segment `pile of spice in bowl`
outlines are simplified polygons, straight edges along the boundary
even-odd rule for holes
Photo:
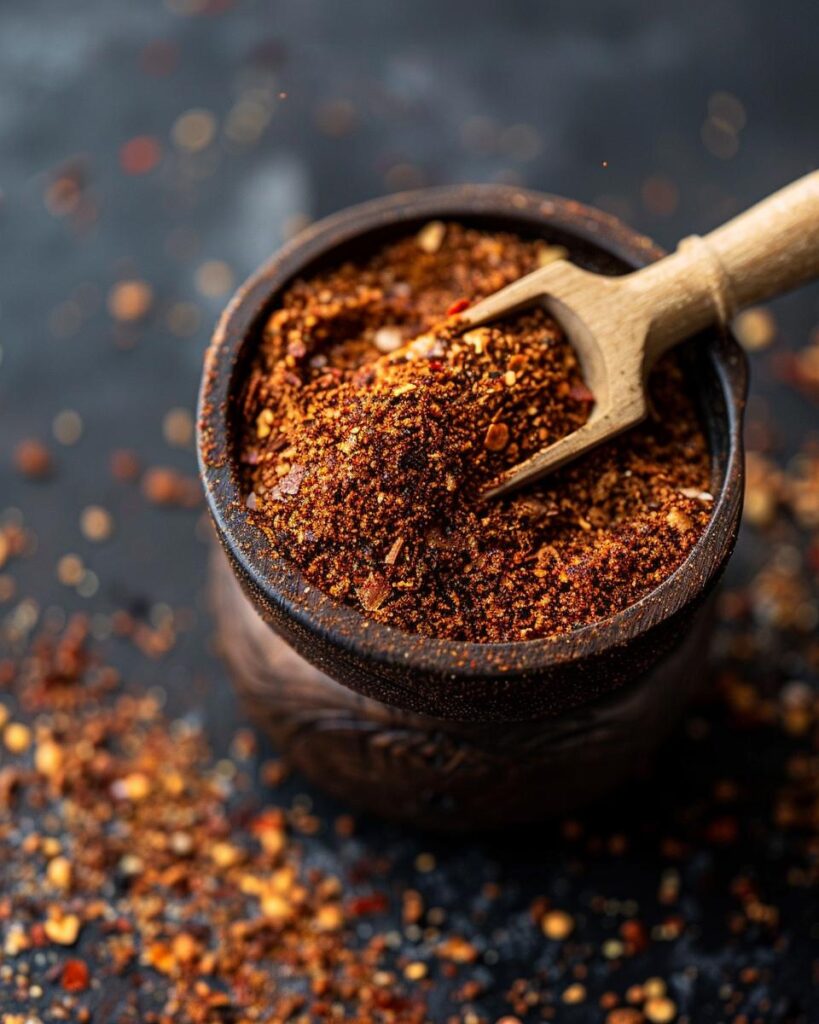
[[[310,584],[373,619],[408,633],[487,644],[550,637],[610,617],[646,595],[678,568],[704,531],[712,509],[710,456],[695,405],[674,355],[665,358],[652,374],[649,394],[656,410],[645,423],[550,476],[511,495],[484,501],[480,493],[498,474],[581,426],[594,404],[575,356],[559,325],[543,309],[531,310],[492,325],[463,331],[456,316],[464,307],[566,252],[537,240],[435,220],[414,233],[382,245],[368,256],[292,282],[267,320],[240,399],[239,460],[247,509],[274,548],[296,564]]]

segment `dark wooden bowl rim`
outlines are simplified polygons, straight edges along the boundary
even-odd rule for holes
[[[283,247],[238,290],[221,317],[206,356],[199,408],[198,452],[208,505],[222,543],[251,583],[260,611],[266,601],[298,626],[296,632],[312,634],[376,667],[388,666],[419,677],[419,686],[439,686],[447,680],[493,680],[503,687],[505,675],[537,672],[576,662],[626,644],[680,611],[715,581],[733,545],[742,495],[742,422],[747,374],[745,358],[732,336],[707,335],[707,356],[723,391],[727,416],[728,451],[708,528],[679,569],[652,592],[618,614],[565,635],[503,644],[480,644],[410,635],[367,619],[355,609],[319,593],[286,558],[273,553],[264,534],[250,524],[233,467],[230,400],[235,388],[235,374],[244,346],[284,285],[327,252],[371,232],[433,218],[509,220],[510,226],[568,235],[635,268],[663,256],[662,250],[612,216],[568,199],[497,185],[476,185],[435,188],[381,198],[350,208],[315,224]],[[362,682],[362,693],[372,690]]]

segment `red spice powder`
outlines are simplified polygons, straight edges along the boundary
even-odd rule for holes
[[[416,235],[387,245],[359,264],[349,263],[291,286],[266,324],[239,405],[240,459],[250,513],[275,548],[294,562],[317,588],[358,608],[369,617],[412,633],[482,642],[517,641],[567,632],[615,613],[653,589],[678,567],[703,531],[710,514],[708,449],[681,371],[672,357],[652,374],[651,395],[662,414],[551,476],[501,500],[481,501],[481,491],[499,473],[582,425],[594,404],[573,351],[557,323],[540,308],[488,327],[465,331],[447,315],[501,287],[556,255],[554,247],[504,234],[433,222]]]

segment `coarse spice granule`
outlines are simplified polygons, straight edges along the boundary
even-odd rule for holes
[[[572,349],[557,323],[543,309],[530,310],[491,326],[464,331],[456,316],[469,304],[564,253],[555,245],[433,221],[417,234],[387,245],[360,263],[348,263],[291,285],[266,323],[238,406],[239,458],[251,516],[277,550],[296,563],[310,583],[379,621],[412,633],[477,642],[509,642],[565,633],[618,612],[652,590],[679,566],[705,529],[712,503],[708,447],[677,360],[667,357],[652,375],[650,389],[654,410],[645,423],[544,480],[501,499],[481,501],[481,492],[499,473],[584,424],[594,404]]]

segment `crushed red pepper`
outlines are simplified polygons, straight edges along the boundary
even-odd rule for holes
[[[396,971],[397,961],[382,930],[360,941],[352,928],[355,919],[383,914],[388,902],[379,890],[364,893],[350,881],[305,865],[299,839],[314,833],[322,823],[305,811],[272,805],[240,813],[237,776],[248,742],[234,743],[236,761],[212,763],[201,730],[192,722],[169,723],[154,695],[133,696],[120,691],[118,674],[89,648],[87,619],[77,616],[60,635],[44,630],[21,663],[9,663],[20,713],[34,719],[34,727],[12,719],[0,681],[0,1019],[5,1024],[38,1020],[175,1022],[270,1021],[333,1019],[371,1024],[420,1024],[427,1019],[425,990],[404,985]],[[103,977],[99,1013],[92,1013],[81,996]],[[5,1013],[31,999],[32,1014]],[[40,814],[41,829],[32,827],[33,812]],[[44,1016],[32,1016],[38,1001]],[[28,982],[35,964],[37,983]]]
[[[276,548],[297,564],[311,584],[378,620],[409,632],[480,642],[506,642],[564,633],[620,611],[654,588],[680,565],[705,528],[711,509],[708,447],[678,364],[667,358],[652,376],[651,395],[660,415],[561,471],[504,499],[481,501],[481,490],[501,472],[582,425],[594,405],[574,353],[557,323],[543,309],[528,311],[495,325],[464,331],[456,317],[463,307],[565,252],[556,246],[434,221],[414,236],[387,245],[362,263],[348,263],[292,285],[265,325],[240,406],[240,457],[252,517]]]

